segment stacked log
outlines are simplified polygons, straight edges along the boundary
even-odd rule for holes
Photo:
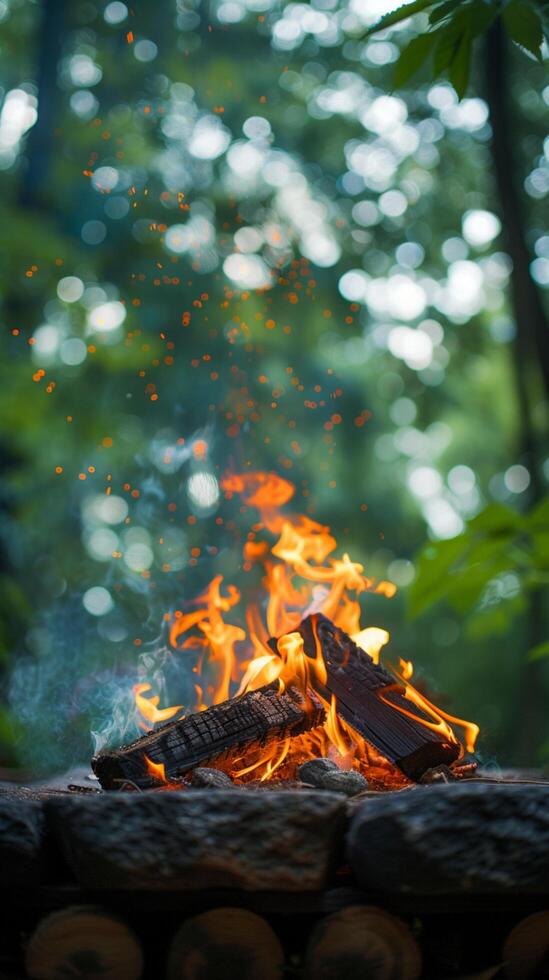
[[[515,925],[507,937],[502,950],[502,957],[505,976],[510,980],[529,980],[536,977],[540,978],[549,975],[549,910],[543,910],[528,916]]]
[[[27,977],[37,980],[58,980],[62,977],[86,977],[93,980],[140,980],[143,969],[143,955],[139,941],[125,922],[104,909],[93,906],[71,906],[59,911],[53,912],[41,920],[29,940],[25,954],[25,965]]]
[[[418,980],[422,971],[422,959],[420,949],[408,926],[395,916],[380,908],[372,906],[351,905],[327,917],[316,927],[310,940],[307,952],[305,974],[306,980],[341,980],[345,977],[362,977],[374,980]]]
[[[278,937],[265,919],[247,910],[231,907],[214,909],[189,919],[179,929],[172,942],[168,959],[167,980],[221,980],[281,980],[284,966],[284,953]]]

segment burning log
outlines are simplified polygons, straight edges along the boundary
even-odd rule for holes
[[[307,699],[293,687],[279,694],[278,684],[274,683],[211,707],[204,711],[164,725],[121,748],[103,750],[92,759],[92,768],[104,789],[116,789],[128,784],[143,788],[150,788],[158,784],[157,770],[161,780],[176,781],[198,766],[207,766],[213,763],[226,765],[241,755],[243,750],[263,747],[269,743],[301,734],[321,724],[324,718],[324,710],[314,698]]]
[[[356,645],[350,636],[321,614],[314,614],[303,620],[298,630],[303,639],[305,652],[314,659],[316,652],[315,632],[321,649],[327,673],[325,688],[317,685],[319,693],[328,701],[335,695],[338,714],[387,759],[395,764],[411,779],[418,780],[426,770],[444,764],[450,764],[459,757],[460,745],[450,740],[432,724],[432,719],[406,696],[404,685],[397,683],[390,673]]]
[[[127,925],[105,910],[90,906],[73,906],[50,914],[39,923],[29,941],[25,956],[26,975],[31,978],[50,978],[83,976],[92,977],[100,976],[106,980],[138,980],[143,971],[143,957],[140,943]]]
[[[349,906],[329,916],[320,923],[314,931],[308,946],[305,972],[306,980],[338,980],[343,976],[384,978],[384,980],[418,980],[422,971],[422,959],[419,947],[408,927],[399,919],[381,908],[357,905]]]
[[[173,940],[168,959],[167,980],[179,980],[200,975],[201,980],[217,980],[221,977],[237,977],[241,980],[281,980],[284,963],[284,954],[278,938],[266,920],[252,912],[237,908],[218,908],[189,919],[182,925]]]

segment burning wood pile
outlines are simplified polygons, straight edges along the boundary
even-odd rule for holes
[[[379,788],[394,788],[422,778],[426,772],[441,766],[452,767],[456,775],[468,771],[461,764],[465,750],[472,751],[479,728],[439,710],[411,685],[412,663],[380,664],[380,652],[390,636],[378,627],[361,628],[358,595],[369,590],[391,597],[397,589],[390,582],[367,579],[362,566],[345,554],[341,559],[330,557],[337,546],[328,529],[306,517],[283,514],[280,509],[294,494],[294,486],[274,474],[252,473],[226,477],[222,485],[227,495],[241,494],[246,505],[259,510],[260,520],[254,524],[244,547],[244,571],[251,573],[259,567],[267,594],[265,619],[260,600],[247,606],[244,619],[247,629],[224,618],[241,601],[239,591],[231,585],[223,595],[221,576],[214,578],[205,594],[192,602],[190,610],[169,615],[169,641],[173,652],[188,656],[198,650],[195,710],[181,718],[181,706],[158,708],[159,696],[145,697],[151,687],[146,681],[134,686],[135,699],[148,733],[124,747],[100,751],[91,764],[104,789],[180,788],[190,783],[196,768],[213,767],[237,783],[295,778],[305,762],[323,757],[342,770],[365,776],[350,783],[356,791],[369,782]],[[278,537],[272,548],[259,536],[265,532]],[[454,728],[464,729],[464,745],[459,741]]]
[[[133,689],[144,734],[129,744],[100,751],[91,763],[105,793],[88,785],[0,789],[0,893],[5,895],[13,962],[22,962],[15,938],[27,930],[24,948],[26,976],[36,978],[85,975],[130,980],[151,976],[281,980],[287,969],[304,980],[358,976],[405,980],[459,976],[480,970],[512,980],[541,976],[549,956],[549,784],[544,780],[471,777],[475,764],[464,759],[473,749],[478,728],[438,709],[410,683],[412,663],[380,658],[389,634],[376,627],[361,628],[358,595],[370,591],[392,596],[394,585],[369,579],[349,556],[331,557],[337,546],[328,529],[306,518],[280,512],[295,492],[288,482],[267,473],[227,477],[223,487],[260,511],[244,547],[244,570],[262,581],[268,601],[258,598],[238,617],[239,591],[216,577],[202,596],[167,617],[171,655],[188,658],[196,676],[195,702],[185,715],[181,706],[162,707],[145,676]],[[270,548],[263,534],[276,536]]]
[[[483,778],[460,779],[475,767],[463,758],[474,746],[477,727],[445,714],[411,685],[412,663],[380,658],[389,634],[376,627],[361,628],[358,596],[370,590],[391,597],[395,586],[367,578],[356,560],[331,557],[337,545],[327,529],[307,518],[283,515],[280,508],[292,498],[293,486],[271,474],[247,474],[224,480],[226,494],[239,494],[260,513],[244,547],[244,570],[267,590],[239,616],[240,593],[217,576],[202,596],[167,617],[171,654],[188,659],[196,677],[195,702],[187,714],[181,706],[162,707],[146,676],[134,687],[135,701],[145,733],[129,744],[100,751],[91,763],[104,791],[72,785],[51,794],[24,788],[0,798],[0,891],[8,894],[12,920],[9,935],[17,936],[36,902],[33,926],[24,945],[27,977],[88,975],[136,980],[148,976],[281,980],[287,969],[304,980],[356,975],[401,980],[454,976],[504,962],[507,980],[535,977],[549,954],[547,901],[549,820],[547,785],[497,785]],[[471,904],[476,895],[481,955],[471,957]],[[512,915],[500,923],[495,909],[507,910],[512,900]],[[438,779],[448,785],[412,787]],[[275,535],[272,547],[261,536]]]

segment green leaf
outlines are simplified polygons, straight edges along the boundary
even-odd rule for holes
[[[451,14],[463,0],[446,0],[446,2],[440,4],[429,14],[429,21],[432,26],[439,23],[447,16]]]
[[[423,11],[434,5],[435,0],[412,0],[412,2],[403,5],[385,15],[365,33],[367,37],[373,34],[395,25],[407,19],[415,14]]]
[[[527,519],[528,527],[532,529],[540,527],[549,530],[549,497],[546,497],[533,509]]]
[[[468,567],[481,566],[486,567],[488,574],[492,575],[492,569],[495,561],[500,562],[503,558],[508,562],[512,561],[508,556],[510,541],[509,537],[501,535],[480,537],[476,535],[470,540],[470,545],[466,557]]]
[[[412,75],[422,66],[429,56],[437,38],[436,32],[432,32],[419,35],[411,41],[401,53],[395,67],[394,78],[394,84],[397,88],[405,84]]]
[[[545,641],[531,649],[528,654],[528,660],[532,661],[539,660],[545,657],[549,656],[549,641]]]
[[[468,523],[468,527],[474,531],[485,531],[492,534],[509,533],[521,530],[525,525],[524,519],[515,511],[502,504],[495,503],[489,505],[472,519]]]
[[[534,55],[541,62],[541,47],[543,40],[543,27],[542,22],[537,12],[527,0],[513,0],[504,7],[502,14],[506,29],[511,39],[518,45]]]
[[[481,600],[490,584],[501,574],[512,570],[512,563],[502,555],[501,559],[493,561],[490,565],[478,565],[471,567],[468,563],[457,572],[452,573],[445,586],[445,597],[454,610],[462,614],[471,612],[478,607]]]
[[[529,555],[531,565],[536,569],[541,570],[545,570],[549,568],[549,527],[545,526],[542,530],[536,530],[531,532],[532,551]]]
[[[492,4],[488,4],[481,0],[472,0],[472,2],[463,3],[448,20],[446,24],[441,26],[437,32],[439,40],[434,56],[435,77],[449,69],[449,77],[459,97],[463,97],[466,91],[470,73],[472,46],[473,39],[487,29],[497,16],[497,8]]]
[[[458,537],[440,542],[429,546],[420,554],[417,571],[417,575],[408,592],[408,597],[410,612],[413,617],[417,617],[437,602],[447,597],[450,575],[454,565],[465,553],[469,545],[469,540],[466,534]]]
[[[509,607],[508,603],[502,602],[495,606],[477,613],[470,618],[467,624],[466,633],[469,638],[476,640],[480,640],[492,636],[497,636],[509,632],[515,611]]]
[[[461,40],[462,35],[459,26],[452,20],[446,27],[442,28],[437,32],[438,40],[434,55],[434,71],[436,77],[441,74],[450,66],[458,48]]]
[[[470,75],[471,59],[472,39],[470,33],[466,32],[462,36],[460,43],[455,53],[450,66],[449,77],[452,84],[459,98],[463,98],[466,92]]]
[[[485,0],[474,0],[467,11],[464,7],[461,12],[462,18],[467,21],[467,25],[472,37],[476,36],[487,30],[497,18],[498,14],[498,7],[493,3],[486,3]]]

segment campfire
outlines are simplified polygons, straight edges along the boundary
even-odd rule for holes
[[[259,570],[265,595],[246,603],[237,588],[216,575],[204,593],[167,617],[170,646],[175,656],[196,658],[196,700],[188,712],[180,705],[161,707],[159,697],[145,680],[134,686],[135,703],[145,734],[125,747],[104,749],[91,760],[94,771],[104,789],[185,788],[198,768],[212,767],[236,784],[312,778],[315,768],[305,764],[321,758],[330,769],[357,773],[377,789],[394,789],[424,778],[427,772],[442,766],[456,777],[469,773],[474,764],[464,762],[465,753],[472,753],[479,728],[436,707],[412,685],[413,662],[382,656],[390,635],[378,626],[361,626],[360,594],[371,591],[391,598],[397,590],[391,582],[366,577],[363,566],[346,554],[335,558],[337,544],[329,529],[305,516],[283,511],[295,493],[294,485],[274,473],[228,474],[221,483],[227,497],[239,495],[245,505],[259,512],[243,548],[243,568],[248,574]],[[350,783],[358,790],[361,780]]]
[[[244,567],[250,582],[247,601],[218,574],[203,594],[165,617],[173,657],[188,658],[196,673],[195,700],[188,712],[180,705],[164,705],[145,676],[134,687],[135,707],[145,733],[128,745],[104,748],[91,762],[102,791],[84,779],[58,787],[15,787],[0,795],[0,887],[8,896],[13,938],[25,931],[24,956],[27,977],[73,976],[91,962],[94,976],[131,979],[161,974],[172,980],[193,976],[282,980],[286,963],[295,977],[383,976],[395,980],[450,977],[484,968],[493,977],[502,962],[508,980],[537,976],[547,959],[549,819],[547,781],[478,773],[466,756],[474,750],[477,726],[446,714],[411,685],[412,663],[388,656],[388,632],[360,622],[359,596],[368,591],[391,597],[396,588],[387,581],[373,581],[347,553],[337,558],[337,545],[328,528],[285,510],[295,491],[290,482],[270,473],[226,476],[223,490],[259,512],[244,546]],[[20,962],[20,950],[12,949],[12,962]]]

